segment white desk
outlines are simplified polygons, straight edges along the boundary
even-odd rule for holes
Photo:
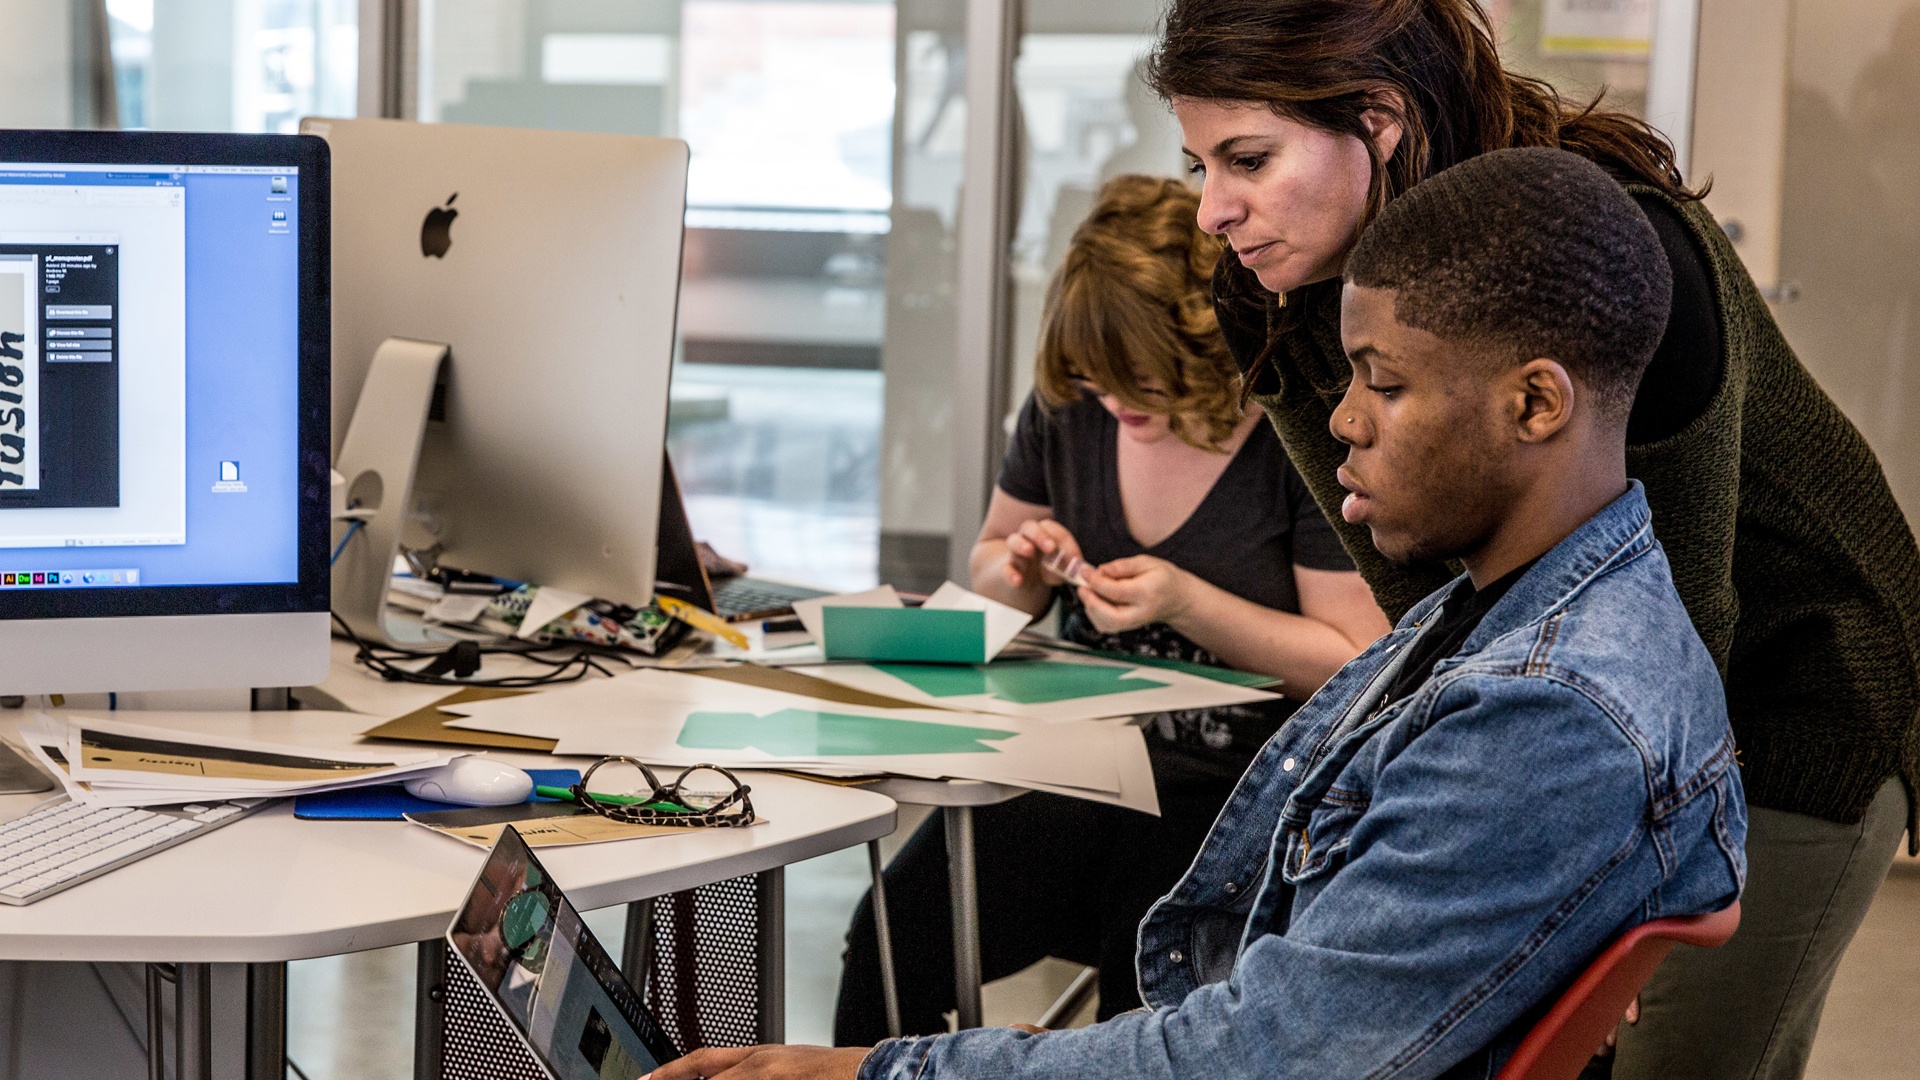
[[[24,908],[0,907],[0,959],[141,962],[226,963],[277,962],[379,948],[435,938],[444,931],[487,853],[403,822],[296,820],[288,800],[241,821]],[[880,794],[768,774],[750,776],[755,808],[768,822],[747,829],[703,830],[623,842],[542,850],[539,856],[580,909],[596,909],[771,869],[859,844],[893,831],[895,804]],[[353,745],[355,733],[372,724],[365,716],[300,710],[286,713],[233,713],[231,721],[193,724],[193,728],[324,748]],[[499,759],[535,768],[580,764],[578,760],[496,750]],[[46,795],[0,797],[0,816],[16,818]],[[0,723],[12,728],[24,713],[0,711]]]
[[[439,939],[486,853],[405,823],[300,821],[283,802],[240,822],[24,908],[0,908],[0,959],[254,965],[269,998],[278,985],[278,1010],[270,1000],[248,1032],[273,1043],[256,1025],[280,1021],[279,1046],[284,1046],[284,965],[286,961]],[[895,803],[883,794],[758,773],[751,778],[755,808],[769,820],[759,826],[542,851],[541,857],[582,910],[627,903],[786,865],[888,835],[894,830]],[[231,714],[195,726],[320,747],[352,746],[370,717],[299,710],[285,713]],[[446,688],[387,683],[350,667],[351,649],[341,649],[324,689],[340,700],[388,717],[444,696]],[[20,816],[46,796],[0,796],[0,819]],[[545,755],[496,752],[503,760],[534,767],[581,763]],[[280,1076],[264,1062],[278,1060],[270,1045],[248,1076]],[[27,714],[0,711],[0,726],[11,731]],[[210,973],[182,968],[182,977],[211,978]]]
[[[1027,792],[1023,787],[969,780],[946,781],[909,778],[892,778],[863,788],[903,803],[944,809],[949,857],[949,882],[953,917],[957,1023],[962,1030],[982,1025],[980,938],[972,814],[973,807],[1006,802]],[[331,676],[318,688],[344,706],[361,711],[397,715],[425,706],[449,693],[446,687],[386,682],[352,665],[353,646],[336,640]],[[900,1034],[897,988],[878,836],[868,842],[883,990],[890,1032]],[[488,658],[504,671],[520,671],[508,661]]]

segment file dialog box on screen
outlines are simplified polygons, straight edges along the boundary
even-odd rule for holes
[[[172,175],[0,166],[0,515],[0,548],[106,547],[186,544],[188,537],[186,482],[187,376],[186,354],[187,186]]]

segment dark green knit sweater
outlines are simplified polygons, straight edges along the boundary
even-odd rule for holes
[[[1749,803],[1849,823],[1859,821],[1882,782],[1897,773],[1913,794],[1920,748],[1920,553],[1869,446],[1794,356],[1724,233],[1700,204],[1670,201],[1710,263],[1723,344],[1723,378],[1705,412],[1670,437],[1628,449],[1628,472],[1643,483],[1681,598],[1724,675]],[[1229,252],[1214,279],[1215,303],[1227,340],[1243,370],[1264,356],[1273,374],[1255,381],[1255,398],[1267,411],[1293,461],[1389,616],[1395,619],[1453,575],[1444,566],[1397,566],[1378,554],[1365,530],[1343,521],[1335,472],[1346,450],[1329,432],[1329,419],[1350,378],[1339,335],[1339,281],[1326,282],[1291,293],[1286,311]],[[1636,198],[1666,197],[1634,186]]]

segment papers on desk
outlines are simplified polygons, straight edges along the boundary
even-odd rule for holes
[[[796,615],[828,660],[872,660],[951,663],[984,663],[1000,653],[1031,620],[1027,613],[945,582],[918,608],[906,608],[891,585],[861,593],[798,601],[794,605]]]
[[[93,805],[130,807],[295,795],[343,788],[392,783],[451,762],[460,752],[398,751],[391,752],[329,751],[169,729],[161,725],[184,715],[177,713],[42,713],[19,732],[31,752],[61,782],[72,799]]]
[[[1154,664],[1132,664],[1077,652],[1051,651],[1046,657],[964,665],[900,663],[801,665],[790,670],[848,687],[934,707],[993,714],[1041,722],[1084,721],[1278,700],[1274,693]]]
[[[1049,791],[1158,813],[1142,733],[1128,723],[1035,723],[1015,718],[932,709],[884,708],[827,701],[763,687],[661,670],[641,670],[611,679],[587,681],[533,695],[439,706],[442,711],[466,715],[446,726],[556,740],[556,754],[625,755],[667,767],[707,763],[735,768],[774,769],[838,777],[890,774],[935,779],[974,779]]]

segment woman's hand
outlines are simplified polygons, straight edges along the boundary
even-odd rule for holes
[[[1017,529],[1006,536],[1008,556],[1003,566],[1003,577],[1009,585],[1020,588],[1037,581],[1050,586],[1062,583],[1066,578],[1044,565],[1049,562],[1065,567],[1081,559],[1081,550],[1075,537],[1065,526],[1050,518],[1025,520]]]
[[[1115,560],[1085,572],[1086,585],[1080,588],[1078,594],[1094,626],[1103,633],[1118,633],[1156,622],[1174,623],[1184,615],[1191,603],[1194,576],[1165,560],[1150,556],[1136,556]]]
[[[743,1048],[712,1048],[695,1051],[658,1068],[639,1080],[807,1080],[854,1080],[871,1048],[831,1048],[812,1046],[763,1045]]]

